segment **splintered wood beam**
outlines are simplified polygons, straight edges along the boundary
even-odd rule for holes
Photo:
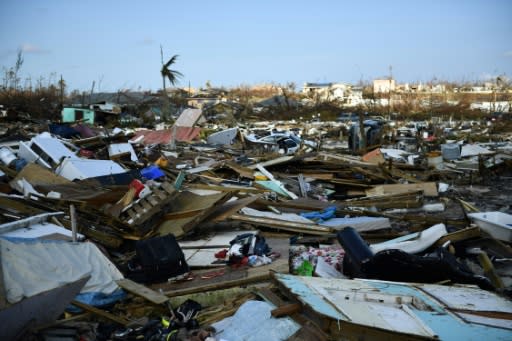
[[[71,304],[80,308],[84,310],[112,321],[122,325],[127,326],[133,322],[129,320],[122,317],[120,317],[108,312],[97,308],[87,304],[80,302],[76,300],[72,300]]]
[[[368,188],[372,188],[373,186],[368,184],[362,183],[358,181],[354,180],[340,179],[333,179],[329,181],[329,182],[334,184],[355,187]]]
[[[199,184],[195,183],[197,184],[187,184],[186,187],[190,189],[203,189],[216,191],[229,192],[235,192],[258,193],[256,194],[267,192],[269,191],[255,188],[254,187],[232,186],[209,185],[205,184]]]
[[[225,166],[231,169],[243,177],[253,180],[254,180],[254,170],[250,169],[251,168],[244,167],[239,165],[234,162],[229,161],[225,163]]]
[[[438,246],[442,245],[448,241],[452,242],[457,242],[473,238],[477,238],[481,236],[479,227],[474,226],[476,227],[471,227],[459,230],[448,234],[440,238],[434,245]]]
[[[302,309],[302,305],[299,303],[291,303],[293,304],[288,304],[280,306],[276,308],[271,311],[271,316],[278,318],[279,317],[292,315],[292,314],[300,312]]]
[[[250,223],[256,225],[271,227],[284,230],[299,232],[318,235],[322,235],[329,234],[333,232],[333,228],[310,224],[293,222],[282,220],[261,217],[257,217],[237,214],[230,215],[230,220],[244,221],[242,222]]]
[[[124,289],[134,294],[142,297],[151,302],[155,304],[161,304],[165,303],[170,299],[164,295],[145,286],[126,278],[124,278],[115,282]]]

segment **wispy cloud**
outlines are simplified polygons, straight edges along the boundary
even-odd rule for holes
[[[152,38],[148,37],[144,37],[143,39],[138,41],[137,44],[140,45],[153,45],[155,42]]]
[[[507,57],[512,57],[512,50],[504,52],[504,56]]]
[[[41,48],[38,46],[29,43],[25,43],[21,45],[19,49],[24,53],[32,53],[36,54],[49,53],[49,51]]]

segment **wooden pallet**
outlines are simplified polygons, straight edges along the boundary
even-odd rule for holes
[[[146,197],[135,202],[126,210],[121,213],[120,219],[131,226],[136,226],[142,230],[146,230],[152,227],[146,225],[153,225],[152,223],[159,219],[165,212],[165,206],[177,196],[179,192],[168,182],[164,182],[161,187],[152,189],[152,193]]]

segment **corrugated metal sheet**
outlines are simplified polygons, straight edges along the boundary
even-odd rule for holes
[[[145,130],[136,132],[135,136],[130,140],[133,141],[137,140],[140,136],[144,136],[142,143],[146,145],[153,144],[170,144],[173,135],[173,131],[175,128],[176,134],[176,141],[185,142],[190,142],[198,137],[201,129],[197,127],[178,127],[174,128],[155,131]]]
[[[187,109],[182,112],[178,118],[175,123],[176,126],[181,127],[192,127],[198,122],[201,117],[202,113],[202,110],[198,109]]]

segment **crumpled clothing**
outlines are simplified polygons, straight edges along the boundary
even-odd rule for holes
[[[272,263],[272,259],[264,255],[260,256],[254,255],[252,255],[248,257],[248,264],[251,266],[255,267]]]

